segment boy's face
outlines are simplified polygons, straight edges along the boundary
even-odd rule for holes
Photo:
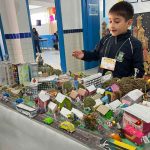
[[[112,35],[113,36],[117,36],[126,32],[127,32],[128,28],[130,27],[132,23],[132,19],[126,20],[125,18],[114,13],[109,13],[108,17],[109,15],[109,28],[110,32]]]

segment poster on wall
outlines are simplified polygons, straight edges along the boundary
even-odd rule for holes
[[[98,16],[99,9],[98,4],[89,4],[89,15],[92,16]]]
[[[139,1],[137,0],[124,0],[130,3],[137,3]]]
[[[139,13],[134,15],[133,25],[132,30],[133,28],[133,36],[137,38],[137,39],[141,41],[143,50],[144,63],[145,75],[150,75],[150,41],[149,43],[150,39],[150,30],[149,26],[150,22],[150,12],[146,12],[148,13]]]

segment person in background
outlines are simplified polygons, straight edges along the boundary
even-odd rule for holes
[[[125,1],[121,1],[113,5],[108,14],[109,20],[109,28],[110,34],[107,35],[101,39],[98,45],[95,49],[94,51],[78,50],[73,51],[72,56],[73,56],[78,59],[80,59],[86,61],[99,61],[100,66],[99,67],[99,73],[100,71],[103,75],[107,72],[111,70],[113,77],[117,77],[119,78],[133,76],[139,77],[143,77],[145,70],[144,72],[143,58],[143,54],[142,45],[140,41],[131,35],[131,31],[127,29],[132,25],[134,12],[133,5],[132,7],[131,3]]]
[[[36,53],[41,53],[41,51],[39,41],[39,35],[36,29],[37,28],[34,28],[32,29],[34,42]]]
[[[54,42],[53,47],[56,49],[54,50],[58,50],[58,35],[57,31],[54,33],[53,44]]]

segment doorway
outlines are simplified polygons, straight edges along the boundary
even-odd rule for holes
[[[57,21],[55,15],[56,13],[55,4],[54,0],[30,0],[29,3],[30,16],[31,20],[31,24],[32,28],[36,28],[37,31],[39,35],[39,41],[40,49],[42,53],[41,54],[44,60],[44,63],[48,64],[57,69],[61,69],[60,64],[60,56],[58,40],[57,27]]]

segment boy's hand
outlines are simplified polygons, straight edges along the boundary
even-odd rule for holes
[[[72,56],[73,56],[78,59],[82,59],[84,56],[84,55],[83,51],[79,50],[75,50],[74,52],[73,50]]]

